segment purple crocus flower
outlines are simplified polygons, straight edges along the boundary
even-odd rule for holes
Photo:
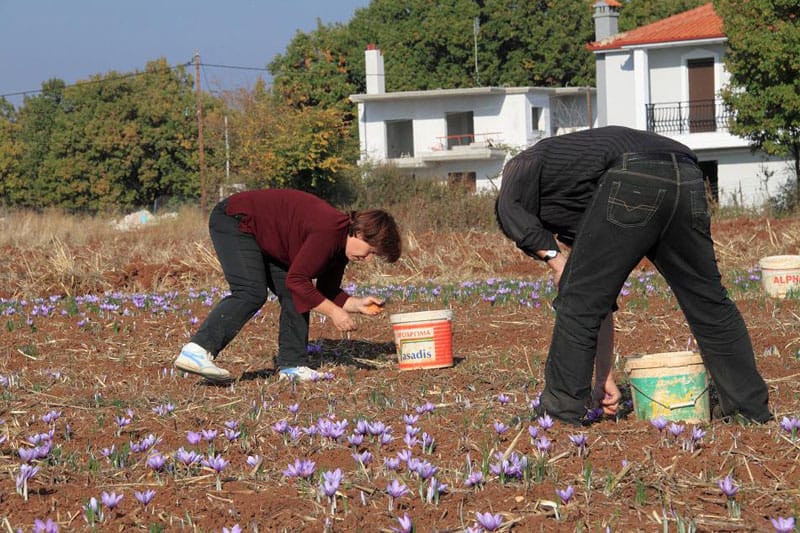
[[[484,477],[482,472],[478,471],[474,472],[470,472],[464,483],[464,485],[470,488],[477,486],[481,486],[484,482]]]
[[[108,493],[104,491],[101,494],[101,502],[110,510],[114,510],[118,506],[120,502],[123,498],[123,494],[118,495],[114,492]]]
[[[382,434],[387,430],[387,426],[383,422],[379,421],[375,421],[367,424],[367,428],[369,435],[376,436]]]
[[[409,492],[407,486],[402,483],[400,483],[397,479],[393,479],[387,486],[386,491],[392,498],[398,498],[403,496]]]
[[[197,463],[201,461],[202,455],[194,451],[188,451],[181,447],[176,451],[175,456],[179,462],[186,466],[190,466]]]
[[[299,403],[295,403],[288,406],[287,407],[288,411],[292,414],[296,415],[299,411]]]
[[[393,457],[384,458],[384,465],[387,469],[395,471],[400,468],[400,459],[396,457],[392,458]]]
[[[667,428],[670,434],[671,434],[675,437],[677,437],[682,433],[684,429],[684,425],[680,424],[677,424],[673,422],[672,424],[671,422]]]
[[[561,500],[563,504],[567,505],[574,495],[574,489],[572,485],[568,485],[565,489],[556,489],[556,493]]]
[[[355,447],[359,446],[363,443],[364,439],[364,434],[360,433],[353,433],[352,435],[348,436],[347,440],[348,440],[349,444]]]
[[[427,432],[423,432],[421,438],[421,442],[423,450],[428,453],[432,453],[435,446],[435,439],[430,435]]]
[[[226,460],[219,454],[214,456],[209,456],[208,458],[201,461],[201,464],[206,467],[213,470],[218,474],[223,470],[229,465],[229,461]]]
[[[223,533],[242,533],[242,529],[239,525],[238,523],[231,527],[232,528],[223,527]]]
[[[314,461],[299,458],[295,460],[294,464],[287,465],[287,469],[283,471],[283,475],[288,478],[296,477],[303,479],[309,478],[313,475],[316,465]]]
[[[405,463],[408,463],[413,457],[413,452],[409,449],[404,449],[397,452],[397,458],[401,461]]]
[[[419,461],[414,470],[420,477],[421,479],[426,480],[432,477],[439,469],[427,461]]]
[[[668,423],[667,419],[662,416],[657,417],[651,420],[651,424],[660,432],[664,430],[666,427]]]
[[[163,470],[166,462],[166,458],[161,454],[157,452],[149,456],[147,460],[147,464],[153,471],[159,472]]]
[[[403,416],[403,420],[404,424],[412,426],[416,424],[419,418],[418,415],[412,414],[406,414],[404,415]]]
[[[188,431],[186,437],[187,441],[190,445],[194,445],[198,444],[201,440],[202,436],[199,432],[189,431]]]
[[[415,408],[416,412],[419,414],[432,413],[435,409],[435,405],[430,402],[424,402],[426,403]]]
[[[36,457],[36,448],[30,448],[20,447],[18,450],[18,454],[21,460],[25,463],[29,463],[33,461]]]
[[[51,518],[47,518],[47,520],[43,521],[39,519],[36,519],[33,526],[33,533],[59,533],[59,527],[57,522],[53,522]]]
[[[548,452],[551,446],[551,442],[544,434],[536,440],[536,446],[538,451],[542,454],[544,454]]]
[[[439,482],[435,477],[431,477],[429,483],[428,489],[427,489],[425,501],[429,503],[438,503],[439,495],[447,490],[447,485]]]
[[[588,437],[584,434],[580,434],[576,435],[570,435],[569,438],[572,443],[578,448],[578,456],[582,455],[586,448]]]
[[[147,490],[141,492],[135,490],[134,495],[137,501],[138,501],[146,508],[153,499],[156,494],[154,490]]]
[[[697,442],[701,440],[705,437],[706,433],[704,430],[696,426],[692,428],[691,439],[693,442]]]
[[[739,489],[734,483],[733,479],[729,475],[724,478],[718,481],[718,485],[720,489],[729,499],[733,499],[737,493]]]
[[[42,416],[42,420],[45,424],[49,424],[54,422],[61,416],[61,412],[59,411],[52,410]]]
[[[27,464],[22,464],[20,467],[20,473],[15,477],[16,487],[16,491],[23,496],[24,500],[27,501],[28,497],[28,481],[36,475],[39,471],[40,467]]]
[[[795,517],[789,517],[786,518],[782,517],[776,517],[770,519],[773,527],[776,533],[792,533],[795,529]]]
[[[493,514],[490,512],[483,513],[477,512],[476,515],[476,520],[479,525],[487,531],[494,531],[500,528],[503,522],[502,515],[498,514]]]
[[[537,438],[537,437],[539,433],[539,428],[536,426],[530,425],[528,428],[528,433],[532,440]]]
[[[506,394],[502,393],[501,393],[497,395],[497,400],[501,405],[505,405],[509,403],[510,399]]]
[[[226,438],[229,442],[233,442],[241,436],[241,432],[234,429],[227,428],[224,430],[224,434]]]
[[[371,462],[373,457],[371,453],[365,450],[365,451],[358,453],[353,453],[352,456],[355,461],[363,466],[368,466]]]
[[[322,473],[322,481],[319,487],[322,491],[329,499],[333,499],[339,487],[343,476],[341,469],[338,468],[333,471],[327,471]]]
[[[554,423],[553,419],[549,415],[545,414],[537,419],[537,422],[540,428],[544,430],[547,430],[553,427]]]
[[[496,420],[493,424],[493,426],[495,431],[498,435],[502,435],[506,433],[509,429],[509,426],[501,422],[497,421]]]
[[[205,429],[201,430],[201,435],[203,439],[204,440],[208,442],[212,441],[217,437],[218,431],[214,429]]]
[[[225,421],[223,424],[227,429],[234,430],[238,429],[239,424],[237,421],[233,420],[228,420],[230,421]]]
[[[250,456],[247,457],[246,461],[249,466],[253,468],[258,467],[261,463],[261,457],[257,454]]]
[[[106,458],[114,454],[115,450],[115,446],[113,443],[111,447],[103,448],[100,451],[101,455]]]
[[[407,432],[404,436],[403,440],[406,445],[409,449],[414,447],[418,442],[419,444],[419,439],[415,436]]]
[[[404,513],[403,517],[397,517],[399,527],[391,527],[392,531],[396,533],[412,533],[413,529],[412,521],[408,514]]]

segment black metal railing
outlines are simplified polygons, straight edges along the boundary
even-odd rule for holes
[[[676,134],[710,132],[721,130],[728,130],[729,121],[733,118],[733,110],[719,100],[696,100],[694,101],[674,102],[654,104],[646,104],[646,118],[648,131],[665,134]]]

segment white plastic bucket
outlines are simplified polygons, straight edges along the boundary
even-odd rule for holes
[[[453,365],[452,344],[452,322],[453,314],[452,310],[437,310],[417,312],[393,314],[389,317],[393,327],[398,358],[398,367],[403,370],[449,367]]]
[[[762,258],[759,262],[761,270],[761,278],[763,288],[768,295],[778,298],[783,298],[790,293],[800,293],[800,255],[780,255],[778,256],[770,256]]]

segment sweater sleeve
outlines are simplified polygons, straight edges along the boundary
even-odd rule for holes
[[[497,218],[502,230],[523,252],[532,257],[538,258],[535,252],[539,250],[557,250],[558,246],[552,233],[544,228],[539,218],[539,207],[541,164],[539,158],[521,158],[517,157],[508,162],[504,168],[501,188],[496,205]]]
[[[297,311],[301,313],[307,312],[322,303],[326,297],[341,306],[348,297],[339,287],[346,263],[337,260],[336,237],[330,234],[320,232],[310,234],[303,243],[298,253],[292,262],[287,273],[286,284],[292,295]],[[314,285],[315,278],[320,287]]]

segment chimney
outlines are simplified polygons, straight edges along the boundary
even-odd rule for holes
[[[366,89],[366,94],[380,94],[385,93],[385,81],[383,55],[376,45],[371,43],[367,45],[365,53]]]
[[[595,41],[600,42],[618,33],[618,26],[619,10],[622,4],[616,0],[598,0],[593,4],[594,12],[593,16],[595,25]]]

